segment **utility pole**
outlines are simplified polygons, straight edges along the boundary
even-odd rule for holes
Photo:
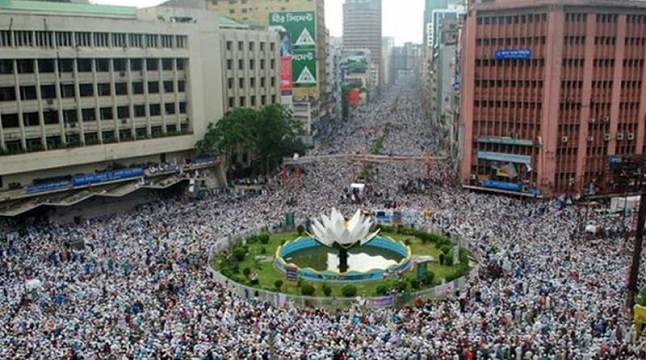
[[[637,225],[633,252],[628,285],[628,294],[626,304],[631,310],[634,305],[636,296],[639,291],[638,286],[638,279],[641,256],[643,246],[644,228],[646,217],[646,194],[642,193],[640,196],[640,201],[637,219]]]

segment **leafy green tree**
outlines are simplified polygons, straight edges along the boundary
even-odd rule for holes
[[[238,154],[247,154],[252,156],[256,169],[260,172],[267,173],[281,162],[283,157],[291,156],[295,153],[305,153],[305,147],[298,137],[302,132],[300,125],[293,117],[291,112],[286,108],[275,103],[258,110],[251,108],[238,108],[226,113],[219,121],[209,124],[204,138],[198,141],[195,146],[198,153],[202,155],[221,155],[225,157],[225,164],[232,165],[236,163]]]

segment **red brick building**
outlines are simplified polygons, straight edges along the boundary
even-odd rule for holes
[[[646,2],[617,0],[584,1],[580,0],[483,0],[470,3],[465,20],[462,36],[461,153],[460,170],[464,185],[525,192],[537,187],[547,197],[585,188],[591,183],[600,184],[607,173],[609,157],[646,153],[645,134],[646,106]]]

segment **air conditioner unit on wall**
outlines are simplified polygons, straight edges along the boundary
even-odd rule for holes
[[[634,140],[634,133],[628,133],[627,135],[627,139],[630,140]]]
[[[624,138],[624,134],[622,133],[618,133],[616,137],[618,141],[619,140],[623,140]]]
[[[593,136],[589,136],[588,139],[589,142],[593,142],[595,138]]]
[[[562,144],[563,143],[567,143],[568,142],[568,138],[567,136],[563,136],[561,139]]]
[[[610,121],[610,116],[604,116],[603,120],[604,122],[605,123],[609,123]]]
[[[607,133],[606,135],[605,133],[604,140],[606,141],[610,141],[612,138],[611,134]]]
[[[591,123],[596,123],[596,119],[594,118],[590,118],[589,121]]]

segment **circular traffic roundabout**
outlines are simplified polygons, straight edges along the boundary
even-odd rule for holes
[[[419,229],[403,224],[395,226],[376,224],[371,216],[358,210],[351,218],[347,218],[333,208],[329,215],[322,214],[319,219],[312,220],[308,225],[273,233],[264,232],[243,238],[227,250],[213,255],[211,266],[221,282],[236,290],[244,297],[258,297],[264,299],[276,299],[275,303],[288,300],[302,300],[295,303],[312,304],[302,299],[318,299],[317,304],[328,304],[339,307],[339,299],[348,298],[376,299],[398,294],[408,294],[407,301],[418,296],[433,297],[442,295],[435,289],[444,287],[468,273],[474,264],[470,259],[469,253],[446,236],[432,231]]]

